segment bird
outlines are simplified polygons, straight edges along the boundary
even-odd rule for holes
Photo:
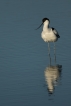
[[[60,39],[60,36],[56,29],[52,27],[49,27],[50,21],[48,18],[43,18],[42,20],[42,24],[35,30],[39,29],[43,24],[43,29],[41,33],[41,35],[42,39],[46,42],[48,42],[48,48],[49,52],[48,53],[50,57],[50,48],[49,43],[52,42],[54,43],[54,56],[55,54],[55,43],[58,39],[59,37]],[[56,57],[55,58],[56,60]]]

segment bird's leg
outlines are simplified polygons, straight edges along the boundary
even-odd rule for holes
[[[48,53],[50,61],[50,66],[51,64],[51,59],[50,54],[50,50],[49,41],[48,44]]]
[[[56,65],[56,49],[55,42],[53,42],[54,44],[54,53],[55,63]]]

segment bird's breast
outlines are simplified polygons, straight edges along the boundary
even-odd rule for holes
[[[57,39],[56,35],[51,31],[42,31],[41,35],[42,39],[46,42],[50,42],[58,40]]]

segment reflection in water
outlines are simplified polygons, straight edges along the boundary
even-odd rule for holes
[[[48,86],[48,90],[50,94],[52,94],[54,90],[54,87],[57,85],[60,78],[61,74],[62,65],[58,65],[56,66],[52,66],[46,67],[45,74],[45,79]]]
[[[55,49],[54,50],[54,51],[55,65],[53,65],[55,66],[51,65],[51,57],[49,52],[49,56],[50,64],[47,68],[46,66],[46,70],[44,71],[45,75],[45,80],[48,87],[48,90],[50,94],[53,94],[54,89],[56,85],[57,85],[60,78],[62,69],[62,65],[56,65],[56,56]],[[53,47],[55,48],[55,46]]]
[[[45,77],[46,83],[48,86],[48,90],[50,94],[52,94],[54,90],[54,88],[58,83],[59,79],[61,75],[61,73],[62,65],[58,65],[56,66],[52,66],[46,67],[45,73]]]
[[[48,86],[48,90],[50,94],[52,94],[54,90],[54,85],[55,87],[58,83],[59,79],[61,75],[61,71],[62,67],[61,65],[56,65],[58,66],[52,66],[46,67],[45,74],[45,79]]]

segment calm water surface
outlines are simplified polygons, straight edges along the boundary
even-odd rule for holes
[[[63,1],[54,0],[54,3],[52,0],[48,1],[34,0],[26,1],[28,0],[1,0],[0,3],[0,106],[49,106],[53,106],[51,105],[58,106],[70,106],[71,104],[71,46],[71,26],[70,28],[71,22],[71,16],[70,12],[71,8],[71,1],[67,1],[63,0]],[[44,17],[48,17],[51,21],[50,26],[51,26],[55,27],[58,31],[60,35],[60,39],[57,41],[56,46],[56,58],[57,56],[56,66],[55,63],[54,58],[53,43],[50,44],[51,52],[51,56],[52,62],[50,68],[49,66],[50,60],[48,54],[48,45],[41,39],[41,35],[42,27],[38,30],[34,30],[41,24],[42,17],[43,19]],[[48,94],[51,92],[49,92],[51,87],[53,87],[52,90],[54,90],[53,94]],[[58,65],[61,66],[61,69],[58,68]],[[54,78],[51,80],[49,79]]]

